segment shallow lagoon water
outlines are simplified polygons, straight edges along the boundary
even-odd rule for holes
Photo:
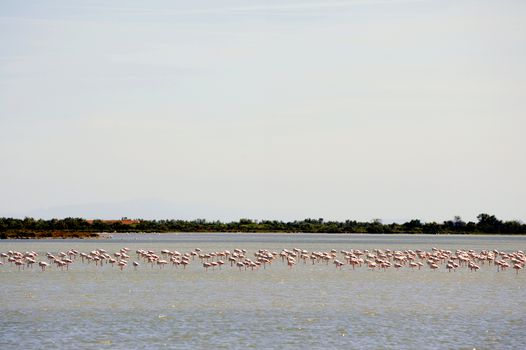
[[[522,349],[526,343],[526,272],[505,271],[496,273],[496,267],[484,265],[476,273],[463,268],[450,273],[442,267],[435,271],[426,268],[419,271],[407,268],[373,271],[363,268],[353,270],[347,264],[342,271],[326,265],[298,264],[291,269],[278,261],[265,269],[241,271],[228,266],[206,272],[196,261],[185,269],[168,266],[162,269],[142,264],[136,271],[130,266],[123,271],[107,265],[102,268],[74,262],[68,272],[55,268],[42,272],[37,268],[21,270],[7,266],[0,266],[0,349],[64,349],[241,348],[259,348],[452,349]],[[190,251],[198,247],[205,251],[246,249],[250,255],[258,249],[276,250],[298,248],[314,251],[353,249],[461,249],[513,251],[526,249],[526,237],[494,236],[354,235],[305,234],[179,234],[119,234],[108,240],[9,240],[0,242],[0,250],[37,251],[41,257],[47,252],[65,251],[73,248],[85,253],[98,247],[113,252],[125,246],[131,249]]]

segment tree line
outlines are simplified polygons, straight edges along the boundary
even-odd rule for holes
[[[433,222],[421,222],[417,218],[401,224],[397,223],[384,224],[378,219],[367,222],[361,222],[353,220],[337,221],[326,221],[322,218],[291,221],[241,219],[233,222],[208,221],[204,219],[188,220],[134,220],[131,224],[123,220],[86,220],[82,218],[71,218],[43,220],[26,217],[22,219],[0,217],[0,238],[24,238],[69,237],[97,237],[98,233],[127,232],[261,232],[279,232],[294,233],[298,232],[313,233],[377,233],[392,234],[397,233],[420,234],[526,234],[526,225],[518,220],[503,221],[490,214],[479,214],[476,222],[466,222],[457,216],[441,223]]]

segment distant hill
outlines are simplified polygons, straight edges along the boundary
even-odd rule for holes
[[[181,204],[170,201],[159,199],[136,199],[133,200],[117,202],[110,202],[86,203],[45,208],[41,208],[5,216],[12,216],[21,218],[28,217],[47,219],[55,218],[76,217],[80,217],[88,219],[95,219],[110,220],[123,217],[149,219],[176,218],[188,220],[199,218],[221,218],[228,217],[225,211],[219,208],[193,203],[187,203]]]

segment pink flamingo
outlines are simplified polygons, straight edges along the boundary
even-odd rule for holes
[[[127,262],[125,260],[121,260],[118,262],[118,266],[119,266],[121,271],[127,266]]]
[[[39,263],[40,268],[41,266],[42,271],[45,271],[45,268],[49,266],[49,263],[45,262],[46,261],[42,261],[40,262]]]

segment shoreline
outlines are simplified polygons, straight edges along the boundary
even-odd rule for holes
[[[453,220],[448,220],[441,223],[434,222],[423,222],[418,219],[414,219],[403,223],[394,223],[384,224],[379,218],[368,222],[360,222],[355,220],[335,221],[327,221],[322,218],[314,219],[310,218],[291,221],[241,219],[229,222],[211,221],[204,219],[188,220],[174,219],[152,220],[122,218],[118,220],[105,220],[77,218],[70,217],[59,219],[36,219],[28,217],[21,219],[0,217],[0,238],[98,238],[100,234],[125,233],[205,232],[226,232],[235,233],[239,232],[254,233],[311,233],[344,234],[350,233],[363,234],[426,234],[433,235],[464,234],[471,235],[494,234],[526,235],[526,224],[519,220],[503,221],[492,215],[483,213],[477,216],[477,222],[466,222],[456,215]]]
[[[367,233],[369,232],[341,232],[335,233],[331,232],[287,231],[269,231],[265,232],[259,231],[179,231],[153,232],[137,231],[115,232],[95,232],[73,231],[40,231],[36,232],[18,231],[14,232],[0,232],[0,240],[24,240],[28,239],[45,240],[75,239],[100,240],[112,239],[114,234],[121,235],[129,234],[140,235],[159,234],[157,235],[170,234],[208,234],[212,235],[217,234],[260,234],[264,235],[275,234],[287,234],[291,235],[300,234],[342,235],[348,235],[350,234],[363,236],[374,235],[399,236],[410,236],[414,235],[429,236],[525,236],[526,233],[516,233],[512,234],[506,233],[472,232],[438,233],[434,234],[419,232],[399,232],[395,233],[385,232]]]

